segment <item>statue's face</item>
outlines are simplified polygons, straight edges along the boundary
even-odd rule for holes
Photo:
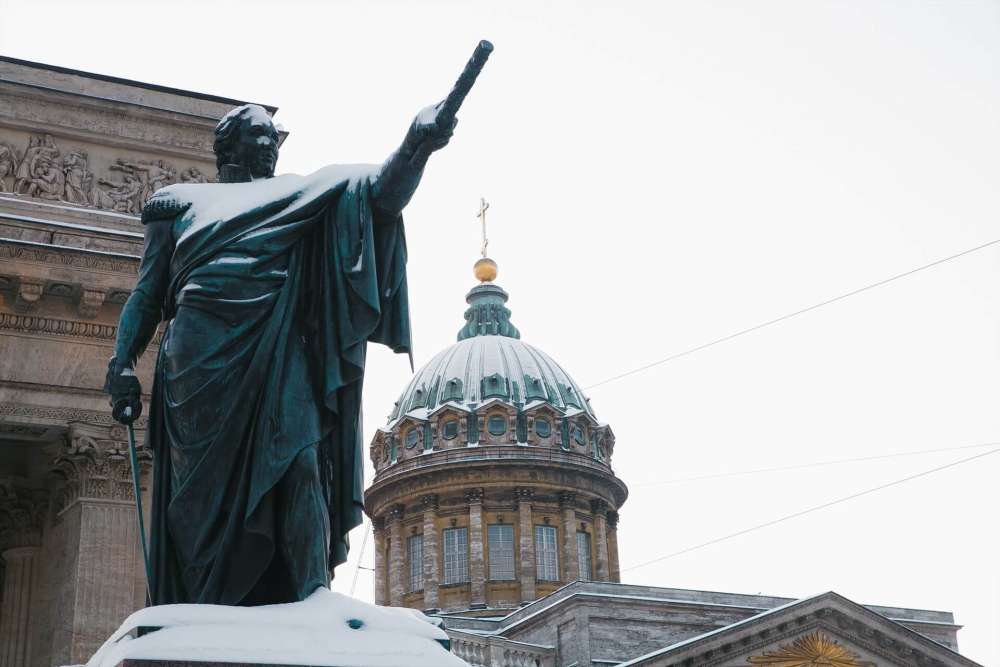
[[[274,125],[269,118],[263,117],[259,114],[249,114],[242,119],[240,130],[232,152],[231,161],[235,164],[247,167],[254,178],[267,178],[273,176],[278,156],[278,147],[279,135]]]

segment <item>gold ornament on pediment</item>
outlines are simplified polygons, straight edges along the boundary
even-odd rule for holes
[[[834,667],[877,667],[875,663],[861,660],[859,655],[849,650],[820,632],[817,631],[809,635],[796,638],[792,644],[781,644],[777,651],[766,651],[760,656],[751,656],[747,658],[749,663],[769,667],[811,667],[815,666]]]

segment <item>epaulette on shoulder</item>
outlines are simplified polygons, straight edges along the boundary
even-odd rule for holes
[[[191,202],[182,200],[170,193],[165,192],[156,194],[147,202],[142,211],[141,216],[141,221],[144,225],[154,220],[171,219],[183,213],[191,206]]]

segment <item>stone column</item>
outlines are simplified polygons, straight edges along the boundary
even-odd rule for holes
[[[73,633],[54,633],[51,664],[83,664],[132,612],[144,606],[146,582],[137,522],[132,470],[125,427],[71,421],[68,440],[60,449],[52,465],[52,474],[62,482],[54,490],[54,524],[51,529],[51,547],[47,545],[41,575],[49,584],[48,591],[62,601],[48,607],[58,609],[59,616],[49,619],[49,625],[73,629]],[[151,453],[141,447],[144,422],[138,422],[139,461],[146,526],[149,526]]]
[[[404,589],[404,566],[402,524],[404,512],[404,505],[396,504],[391,506],[387,514],[386,520],[388,528],[389,552],[388,574],[389,584],[388,596],[389,606],[400,607]]]
[[[424,595],[424,608],[429,611],[440,609],[439,594],[439,561],[438,532],[436,522],[439,499],[437,494],[429,494],[421,498],[421,504],[424,512],[423,541]]]
[[[372,520],[372,526],[374,534],[374,547],[375,551],[373,568],[374,580],[374,603],[377,605],[385,605],[387,601],[386,586],[387,575],[386,566],[386,550],[384,533],[385,527],[385,519],[382,517],[378,517]]]
[[[30,607],[37,582],[37,574],[40,558],[42,510],[24,494],[9,487],[0,489],[0,520],[4,524],[0,536],[0,549],[6,563],[0,621],[0,667],[21,667],[30,661],[29,632],[33,619]]]
[[[610,580],[608,543],[606,521],[607,502],[600,499],[591,500],[591,506],[594,522],[594,547],[596,552],[595,556],[597,569],[597,580],[606,582]]]
[[[564,491],[558,494],[558,500],[562,511],[563,527],[563,546],[564,582],[569,583],[580,579],[578,546],[577,541],[576,504],[577,493]]]
[[[533,489],[526,487],[516,487],[515,492],[518,505],[519,523],[519,551],[521,575],[521,599],[522,603],[534,601],[536,596],[536,568],[534,548],[534,534],[531,503],[533,498]]]
[[[610,581],[618,583],[621,581],[617,537],[617,527],[619,519],[619,513],[613,510],[607,512],[608,540],[610,577]]]
[[[485,493],[481,487],[466,491],[466,499],[469,505],[469,568],[471,595],[470,602],[470,609],[486,609],[486,577],[484,553],[485,549],[482,515],[482,507]]]

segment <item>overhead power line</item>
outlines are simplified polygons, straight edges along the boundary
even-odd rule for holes
[[[929,470],[851,495],[746,529],[666,555],[621,570],[625,572],[641,568],[658,562],[712,545],[767,527],[859,497],[943,470],[999,452],[1000,448]]]
[[[865,457],[827,461],[766,468],[673,479],[654,481],[630,485],[633,488],[712,479],[805,468],[848,463],[917,455],[1000,445],[999,441],[979,444],[905,452],[901,452]]]
[[[612,377],[582,388],[582,392],[611,382],[646,370],[743,335],[822,307],[861,293],[902,278],[1000,243],[999,239],[981,245],[892,277],[800,310],[738,332],[699,346]]]
[[[366,546],[369,538],[368,522],[368,518],[366,515],[362,525],[364,530],[364,536],[359,553],[350,593],[350,597],[354,597],[355,588],[357,584],[358,576],[361,569],[369,569],[362,567],[361,563],[364,556]]]

